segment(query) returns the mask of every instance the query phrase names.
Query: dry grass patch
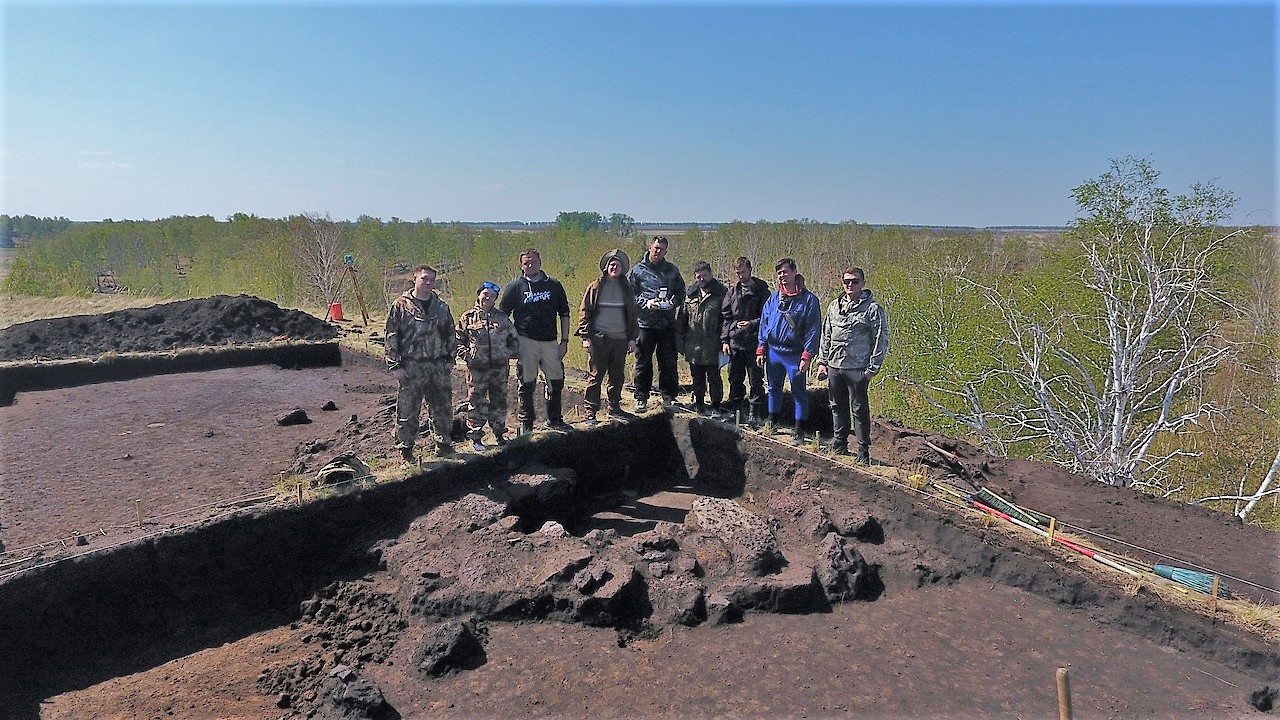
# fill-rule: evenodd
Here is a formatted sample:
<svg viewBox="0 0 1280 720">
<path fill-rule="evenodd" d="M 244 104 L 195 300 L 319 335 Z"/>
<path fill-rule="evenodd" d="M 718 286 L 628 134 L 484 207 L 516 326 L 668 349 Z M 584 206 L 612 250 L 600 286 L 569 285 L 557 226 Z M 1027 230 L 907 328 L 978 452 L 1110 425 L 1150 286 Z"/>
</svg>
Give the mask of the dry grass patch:
<svg viewBox="0 0 1280 720">
<path fill-rule="evenodd" d="M 95 294 L 88 296 L 74 296 L 44 297 L 6 295 L 0 297 L 0 328 L 34 320 L 50 318 L 100 314 L 125 309 L 149 307 L 176 299 L 123 294 Z"/>
</svg>

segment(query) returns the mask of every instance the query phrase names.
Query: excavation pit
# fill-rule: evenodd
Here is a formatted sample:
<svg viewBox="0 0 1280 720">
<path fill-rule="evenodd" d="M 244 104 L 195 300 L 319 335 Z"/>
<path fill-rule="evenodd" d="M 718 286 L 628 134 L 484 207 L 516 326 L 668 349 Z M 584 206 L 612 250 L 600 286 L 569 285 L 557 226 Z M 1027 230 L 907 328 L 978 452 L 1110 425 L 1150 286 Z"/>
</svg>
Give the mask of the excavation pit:
<svg viewBox="0 0 1280 720">
<path fill-rule="evenodd" d="M 347 450 L 363 457 L 391 456 L 387 402 L 394 388 L 377 361 L 343 354 L 343 366 L 293 370 L 268 364 L 19 393 L 14 405 L 0 409 L 6 435 L 0 487 L 0 538 L 12 552 L 45 537 L 82 538 L 47 550 L 0 582 L 0 715 L 17 717 L 328 717 L 359 710 L 334 697 L 362 698 L 369 717 L 586 717 L 1049 715 L 1056 708 L 1051 679 L 1057 667 L 1071 666 L 1076 708 L 1129 716 L 1244 716 L 1257 712 L 1248 697 L 1277 682 L 1277 652 L 1257 637 L 1085 571 L 1080 563 L 896 485 L 891 470 L 945 474 L 948 463 L 923 447 L 924 440 L 957 451 L 968 474 L 1032 507 L 1137 543 L 1163 532 L 1164 548 L 1242 575 L 1275 562 L 1275 538 L 1206 512 L 1091 486 L 1045 466 L 985 459 L 963 443 L 878 422 L 874 448 L 889 467 L 867 470 L 721 422 L 666 411 L 565 435 L 545 433 L 502 449 L 426 463 L 423 472 L 299 504 L 283 494 L 256 508 L 223 503 L 233 492 L 271 493 L 277 472 L 311 473 Z M 306 408 L 312 424 L 279 428 L 275 419 L 292 408 Z M 170 513 L 210 502 L 209 519 Z M 107 535 L 98 535 L 87 509 L 105 512 Z M 138 496 L 147 510 L 142 523 L 132 520 Z"/>
</svg>

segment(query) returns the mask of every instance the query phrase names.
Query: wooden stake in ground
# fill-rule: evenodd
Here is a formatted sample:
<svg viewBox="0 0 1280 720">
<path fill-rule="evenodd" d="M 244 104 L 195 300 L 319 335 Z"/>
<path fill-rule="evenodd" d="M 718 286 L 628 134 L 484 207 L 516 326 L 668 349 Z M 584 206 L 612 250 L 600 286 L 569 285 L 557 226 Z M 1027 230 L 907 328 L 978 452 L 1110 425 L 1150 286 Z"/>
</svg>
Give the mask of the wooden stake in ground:
<svg viewBox="0 0 1280 720">
<path fill-rule="evenodd" d="M 1072 720 L 1072 713 L 1069 677 L 1067 668 L 1058 668 L 1056 673 L 1058 700 L 1058 707 L 1060 720 Z"/>
</svg>

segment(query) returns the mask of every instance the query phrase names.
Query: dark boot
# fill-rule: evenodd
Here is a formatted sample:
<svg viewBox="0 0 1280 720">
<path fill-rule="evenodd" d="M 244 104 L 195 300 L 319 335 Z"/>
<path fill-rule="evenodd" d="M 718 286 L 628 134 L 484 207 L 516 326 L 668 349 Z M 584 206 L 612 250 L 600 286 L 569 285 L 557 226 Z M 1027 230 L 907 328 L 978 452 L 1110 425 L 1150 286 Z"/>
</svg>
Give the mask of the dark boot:
<svg viewBox="0 0 1280 720">
<path fill-rule="evenodd" d="M 536 381 L 527 383 L 521 382 L 518 389 L 519 398 L 518 417 L 521 422 L 520 435 L 531 435 L 536 417 L 533 397 L 536 386 Z"/>
<path fill-rule="evenodd" d="M 859 446 L 856 457 L 856 463 L 864 465 L 871 465 L 872 461 L 869 452 L 869 446 Z"/>
<path fill-rule="evenodd" d="M 769 433 L 775 432 L 779 426 L 779 414 L 775 413 L 769 413 L 765 422 L 763 431 Z"/>
<path fill-rule="evenodd" d="M 802 420 L 797 419 L 794 426 L 791 444 L 794 446 L 801 446 L 804 442 L 806 438 Z"/>
<path fill-rule="evenodd" d="M 846 438 L 833 437 L 829 444 L 826 447 L 827 450 L 836 455 L 845 456 L 849 455 L 848 443 L 848 439 Z"/>
<path fill-rule="evenodd" d="M 560 432 L 571 432 L 573 428 L 566 423 L 563 418 L 562 399 L 564 380 L 546 382 L 546 390 L 547 424 L 550 429 Z"/>
</svg>

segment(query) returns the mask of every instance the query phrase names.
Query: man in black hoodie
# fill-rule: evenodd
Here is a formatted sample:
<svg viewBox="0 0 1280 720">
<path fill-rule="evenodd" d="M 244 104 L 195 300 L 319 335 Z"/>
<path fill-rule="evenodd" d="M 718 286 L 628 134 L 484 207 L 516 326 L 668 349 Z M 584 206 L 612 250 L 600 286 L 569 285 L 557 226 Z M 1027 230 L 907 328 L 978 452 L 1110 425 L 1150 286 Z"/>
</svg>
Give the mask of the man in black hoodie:
<svg viewBox="0 0 1280 720">
<path fill-rule="evenodd" d="M 502 312 L 511 314 L 520 342 L 517 372 L 519 379 L 519 401 L 518 416 L 521 421 L 521 435 L 532 433 L 536 416 L 533 397 L 539 371 L 543 374 L 546 403 L 547 427 L 552 430 L 565 432 L 573 429 L 563 420 L 562 397 L 564 382 L 563 359 L 568 350 L 569 334 L 569 306 L 563 285 L 542 271 L 539 251 L 531 247 L 520 253 L 521 276 L 510 282 L 503 290 L 499 306 Z M 559 329 L 557 340 L 557 318 Z"/>
</svg>

